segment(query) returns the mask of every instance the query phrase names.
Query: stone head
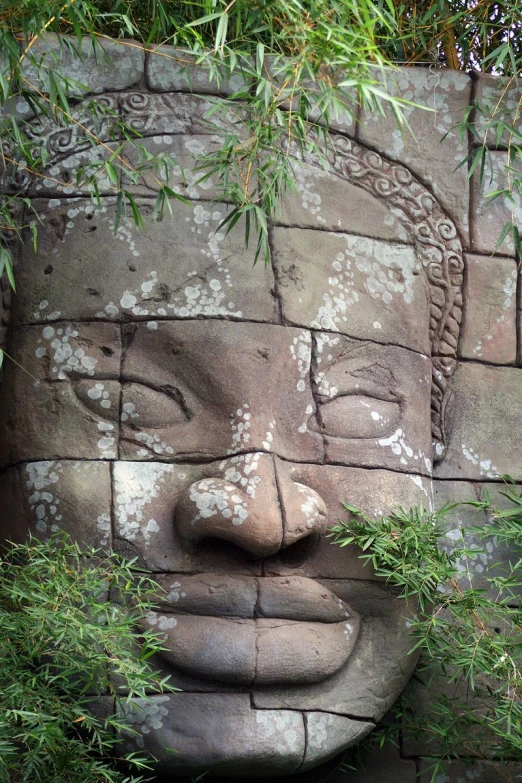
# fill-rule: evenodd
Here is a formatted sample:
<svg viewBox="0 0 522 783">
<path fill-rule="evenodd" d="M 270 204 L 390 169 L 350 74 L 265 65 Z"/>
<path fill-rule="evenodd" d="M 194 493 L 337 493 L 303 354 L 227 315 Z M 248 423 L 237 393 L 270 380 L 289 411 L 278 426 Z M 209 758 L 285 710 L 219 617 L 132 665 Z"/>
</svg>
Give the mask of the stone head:
<svg viewBox="0 0 522 783">
<path fill-rule="evenodd" d="M 38 380 L 10 365 L 3 383 L 2 492 L 8 503 L 2 529 L 9 538 L 23 538 L 29 530 L 44 537 L 62 526 L 80 541 L 139 557 L 164 589 L 158 609 L 143 622 L 164 635 L 166 651 L 156 663 L 183 692 L 133 705 L 131 717 L 139 733 L 132 741 L 154 752 L 163 770 L 203 771 L 242 776 L 246 763 L 252 775 L 290 774 L 316 766 L 364 737 L 396 699 L 414 667 L 405 609 L 358 559 L 357 552 L 335 547 L 324 534 L 343 515 L 342 500 L 373 514 L 430 502 L 432 462 L 444 457 L 444 413 L 448 381 L 454 368 L 461 310 L 462 255 L 455 227 L 429 192 L 406 169 L 340 135 L 332 135 L 328 172 L 312 159 L 296 163 L 299 189 L 288 197 L 271 235 L 271 266 L 253 265 L 253 250 L 245 249 L 240 225 L 229 234 L 219 227 L 230 206 L 214 202 L 214 184 L 197 185 L 190 169 L 190 155 L 216 143 L 196 122 L 204 109 L 194 96 L 127 93 L 110 96 L 151 147 L 173 150 L 185 168 L 177 183 L 195 203 L 172 202 L 173 215 L 138 232 L 127 219 L 113 232 L 116 205 L 108 189 L 98 206 L 73 185 L 57 186 L 89 153 L 62 130 L 45 138 L 54 151 L 47 179 L 27 186 L 41 220 L 38 253 L 24 245 L 17 270 L 19 291 L 11 311 L 10 353 Z M 145 176 L 133 187 L 145 218 L 152 210 L 152 185 Z"/>
</svg>

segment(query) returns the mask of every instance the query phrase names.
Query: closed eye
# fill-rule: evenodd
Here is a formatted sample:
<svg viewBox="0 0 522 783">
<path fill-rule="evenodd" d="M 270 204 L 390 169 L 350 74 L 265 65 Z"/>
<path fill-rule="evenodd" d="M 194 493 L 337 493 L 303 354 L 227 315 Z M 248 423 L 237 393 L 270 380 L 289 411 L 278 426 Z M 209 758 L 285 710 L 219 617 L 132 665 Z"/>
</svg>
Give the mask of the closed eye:
<svg viewBox="0 0 522 783">
<path fill-rule="evenodd" d="M 133 428 L 149 428 L 156 429 L 165 428 L 171 425 L 190 421 L 194 415 L 188 404 L 182 391 L 178 388 L 167 384 L 160 386 L 138 382 L 128 382 L 123 384 L 122 397 L 122 422 Z"/>
<path fill-rule="evenodd" d="M 337 438 L 365 439 L 383 437 L 396 428 L 401 416 L 401 406 L 398 401 L 381 399 L 375 397 L 357 393 L 353 394 L 339 395 L 334 399 L 321 405 L 319 414 L 323 433 Z"/>
</svg>

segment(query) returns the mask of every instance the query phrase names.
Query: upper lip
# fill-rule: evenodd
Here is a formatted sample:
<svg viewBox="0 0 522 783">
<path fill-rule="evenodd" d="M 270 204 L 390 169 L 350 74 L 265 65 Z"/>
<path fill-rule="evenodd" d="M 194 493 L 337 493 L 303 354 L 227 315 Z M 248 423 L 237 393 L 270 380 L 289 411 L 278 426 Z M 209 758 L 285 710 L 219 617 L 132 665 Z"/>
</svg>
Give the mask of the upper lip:
<svg viewBox="0 0 522 783">
<path fill-rule="evenodd" d="M 354 613 L 338 596 L 315 580 L 303 576 L 257 577 L 207 573 L 195 575 L 157 575 L 156 580 L 162 589 L 156 602 L 157 608 L 170 614 L 186 614 L 218 617 L 259 618 L 271 618 L 310 622 L 336 623 L 348 620 Z"/>
</svg>

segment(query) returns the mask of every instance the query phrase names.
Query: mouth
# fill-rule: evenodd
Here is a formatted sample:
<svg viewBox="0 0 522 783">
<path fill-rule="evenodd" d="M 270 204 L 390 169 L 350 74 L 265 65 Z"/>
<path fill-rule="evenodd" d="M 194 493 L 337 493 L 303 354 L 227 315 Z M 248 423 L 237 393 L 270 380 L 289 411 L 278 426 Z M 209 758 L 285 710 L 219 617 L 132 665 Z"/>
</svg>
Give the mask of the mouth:
<svg viewBox="0 0 522 783">
<path fill-rule="evenodd" d="M 353 650 L 360 631 L 360 617 L 330 590 L 312 579 L 304 577 L 253 577 L 216 574 L 165 576 L 156 577 L 163 591 L 158 598 L 156 611 L 149 612 L 143 619 L 143 626 L 159 632 L 163 636 L 165 648 L 160 656 L 175 669 L 199 678 L 237 685 L 294 685 L 318 682 L 331 676 L 345 665 Z"/>
</svg>

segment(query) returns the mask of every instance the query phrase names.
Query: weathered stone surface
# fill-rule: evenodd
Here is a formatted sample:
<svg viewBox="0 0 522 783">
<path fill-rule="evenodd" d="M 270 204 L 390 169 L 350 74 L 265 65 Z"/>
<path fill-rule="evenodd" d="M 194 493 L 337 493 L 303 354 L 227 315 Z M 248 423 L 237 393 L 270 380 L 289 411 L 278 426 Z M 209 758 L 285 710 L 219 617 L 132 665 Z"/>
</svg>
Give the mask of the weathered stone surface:
<svg viewBox="0 0 522 783">
<path fill-rule="evenodd" d="M 127 189 L 131 192 L 140 195 L 156 195 L 160 186 L 166 185 L 190 200 L 206 200 L 219 198 L 223 193 L 223 188 L 215 175 L 201 181 L 206 172 L 198 169 L 202 164 L 201 157 L 220 148 L 221 139 L 218 135 L 200 134 L 165 133 L 146 137 L 125 145 L 122 154 L 133 169 L 139 170 L 139 177 L 134 181 L 129 181 Z M 143 150 L 159 159 L 159 165 L 143 168 L 145 160 Z"/>
<path fill-rule="evenodd" d="M 336 332 L 363 339 L 373 338 L 378 342 L 397 344 L 429 354 L 428 320 L 426 316 L 428 305 L 428 285 L 412 245 L 389 243 L 347 234 L 336 234 L 300 229 L 275 228 L 273 239 L 273 261 L 275 265 L 284 316 L 290 323 Z"/>
<path fill-rule="evenodd" d="M 464 298 L 467 304 L 461 328 L 461 338 L 458 352 L 462 357 L 495 364 L 511 364 L 515 362 L 517 348 L 516 325 L 516 303 L 517 271 L 515 259 L 466 255 L 467 274 L 465 281 Z"/>
<path fill-rule="evenodd" d="M 59 37 L 53 33 L 41 34 L 31 48 L 31 54 L 22 66 L 22 71 L 27 87 L 45 92 L 49 92 L 49 81 L 48 72 L 52 71 L 54 75 L 67 80 L 69 88 L 69 95 L 81 97 L 87 93 L 102 93 L 106 91 L 126 89 L 140 83 L 144 74 L 144 48 L 138 41 L 97 39 L 94 46 L 91 38 L 85 36 L 80 47 L 75 36 Z"/>
<path fill-rule="evenodd" d="M 130 417 L 124 421 L 122 455 L 127 459 L 172 458 L 185 459 L 222 458 L 242 452 L 271 451 L 287 458 L 318 460 L 323 456 L 322 437 L 312 430 L 315 406 L 310 383 L 311 336 L 309 332 L 279 326 L 209 320 L 199 321 L 149 324 L 129 327 L 124 334 L 127 347 L 123 369 L 123 413 L 130 412 Z M 270 405 L 266 404 L 266 377 L 270 377 Z M 247 474 L 254 469 L 246 467 Z"/>
<path fill-rule="evenodd" d="M 397 599 L 378 586 L 365 585 L 364 590 L 356 583 L 346 581 L 329 582 L 340 597 L 357 611 L 358 607 L 358 598 L 361 594 L 365 610 L 359 635 L 352 654 L 343 668 L 328 679 L 318 683 L 305 686 L 254 688 L 254 703 L 256 707 L 277 709 L 322 710 L 358 717 L 369 722 L 377 721 L 391 705 L 402 688 L 404 679 L 413 670 L 417 656 L 408 654 L 414 643 L 409 635 L 407 617 L 410 611 L 404 601 Z"/>
<path fill-rule="evenodd" d="M 520 194 L 512 187 L 513 173 L 508 171 L 508 163 L 507 152 L 499 151 L 492 151 L 485 167 L 482 184 L 478 171 L 473 174 L 471 186 L 471 249 L 478 252 L 489 253 L 496 252 L 511 256 L 515 255 L 515 247 L 511 230 L 499 246 L 498 242 L 506 224 L 513 222 L 518 227 L 522 220 L 522 207 Z M 503 190 L 511 191 L 511 195 L 502 195 L 492 198 L 488 194 Z"/>
<path fill-rule="evenodd" d="M 34 203 L 43 216 L 38 257 L 27 241 L 18 270 L 18 294 L 12 315 L 15 355 L 40 383 L 6 365 L 6 382 L 15 377 L 15 396 L 3 391 L 2 437 L 20 445 L 5 447 L 8 461 L 46 459 L 64 466 L 94 465 L 92 481 L 63 484 L 47 471 L 41 489 L 26 486 L 23 463 L 2 475 L 8 511 L 3 527 L 23 515 L 25 527 L 40 525 L 42 535 L 61 522 L 80 538 L 111 543 L 119 551 L 155 571 L 166 592 L 144 622 L 165 636 L 166 650 L 152 663 L 186 693 L 158 700 L 142 714 L 140 738 L 162 761 L 164 771 L 198 773 L 212 767 L 225 778 L 284 775 L 314 767 L 363 735 L 391 704 L 410 675 L 414 663 L 407 621 L 412 610 L 381 584 L 354 548 L 341 549 L 323 534 L 345 514 L 343 500 L 376 517 L 398 506 L 432 505 L 429 397 L 433 405 L 435 443 L 443 442 L 439 412 L 445 409 L 440 374 L 432 387 L 430 354 L 446 380 L 451 374 L 461 314 L 461 247 L 451 218 L 466 199 L 464 187 L 456 198 L 446 146 L 444 168 L 438 156 L 440 128 L 426 128 L 426 139 L 436 147 L 435 163 L 422 161 L 428 182 L 446 174 L 448 215 L 408 169 L 338 133 L 333 140 L 324 177 L 312 152 L 298 169 L 299 194 L 287 200 L 280 223 L 270 234 L 276 257 L 275 270 L 252 266 L 254 248 L 245 251 L 241 224 L 228 236 L 218 228 L 231 206 L 208 201 L 219 194 L 219 182 L 197 185 L 192 157 L 219 143 L 203 119 L 212 101 L 186 93 L 129 91 L 99 97 L 108 115 L 100 131 L 112 150 L 112 118 L 121 117 L 140 133 L 148 153 L 171 152 L 177 159 L 170 184 L 200 202 L 191 206 L 172 201 L 174 217 L 149 226 L 158 181 L 143 172 L 132 187 L 147 222 L 141 233 L 124 217 L 114 237 L 115 200 L 105 196 L 100 207 L 74 196 L 74 171 L 92 155 L 85 131 L 33 125 L 30 132 L 35 148 L 42 145 L 50 162 L 41 183 L 19 182 L 21 192 L 59 196 Z M 467 77 L 439 74 L 450 84 L 468 83 Z M 443 110 L 454 111 L 458 89 L 454 89 Z M 129 145 L 122 152 L 132 167 L 138 161 Z M 221 98 L 222 110 L 242 108 Z M 232 112 L 218 120 L 229 131 Z M 397 778 L 398 760 L 389 772 Z"/>
<path fill-rule="evenodd" d="M 473 530 L 491 521 L 485 511 L 461 504 L 446 515 L 447 532 L 443 544 L 448 551 L 463 545 L 462 532 L 464 531 L 464 544 L 481 550 L 479 554 L 459 559 L 457 566 L 460 573 L 462 588 L 467 589 L 471 586 L 478 589 L 489 589 L 490 600 L 497 600 L 498 590 L 488 584 L 486 577 L 493 578 L 506 575 L 510 564 L 515 563 L 518 556 L 512 548 L 491 538 L 483 542 Z M 503 484 L 490 483 L 473 483 L 465 481 L 438 480 L 433 482 L 434 505 L 438 509 L 449 503 L 463 503 L 485 499 L 483 492 L 487 490 L 494 506 L 500 508 L 507 508 L 511 505 L 504 495 L 507 489 Z"/>
<path fill-rule="evenodd" d="M 130 91 L 119 96 L 120 107 L 125 123 L 132 129 L 145 137 L 161 134 L 204 134 L 209 132 L 204 120 L 205 115 L 212 105 L 210 101 L 197 96 L 186 94 L 150 94 L 140 91 Z"/>
<path fill-rule="evenodd" d="M 385 150 L 388 157 L 403 163 L 427 185 L 458 226 L 464 245 L 468 243 L 468 199 L 469 189 L 466 166 L 454 171 L 467 155 L 467 145 L 465 140 L 461 141 L 455 126 L 462 122 L 471 97 L 471 78 L 466 74 L 446 69 L 433 71 L 424 67 L 404 67 L 397 71 L 377 72 L 379 81 L 384 84 L 388 93 L 410 101 L 413 105 L 403 105 L 403 113 L 412 130 L 401 133 L 391 111 L 383 115 L 376 113 L 364 116 L 359 127 L 359 137 L 362 142 L 380 150 Z M 416 108 L 413 104 L 429 107 L 432 111 Z"/>
<path fill-rule="evenodd" d="M 0 517 L 0 537 L 22 542 L 29 533 L 45 539 L 57 530 L 64 529 L 79 543 L 100 548 L 110 548 L 112 539 L 110 510 L 111 492 L 109 465 L 103 462 L 83 461 L 55 461 L 33 462 L 11 468 L 0 476 L 0 490 L 2 497 L 2 513 Z"/>
<path fill-rule="evenodd" d="M 148 86 L 151 90 L 171 92 L 193 92 L 199 94 L 224 95 L 228 96 L 238 92 L 246 92 L 252 79 L 242 72 L 240 67 L 231 73 L 227 67 L 223 67 L 219 80 L 211 80 L 208 69 L 201 65 L 197 65 L 197 58 L 189 52 L 184 50 L 165 45 L 160 45 L 148 49 L 147 54 L 146 73 Z"/>
<path fill-rule="evenodd" d="M 522 119 L 520 115 L 520 102 L 522 95 L 521 90 L 514 79 L 507 79 L 476 71 L 474 75 L 474 97 L 477 107 L 472 117 L 477 141 L 485 144 L 488 148 L 507 147 L 513 140 L 509 128 L 512 127 L 522 133 Z M 505 123 L 508 128 L 501 133 L 500 141 L 497 141 L 497 122 Z"/>
<path fill-rule="evenodd" d="M 303 718 L 299 713 L 282 710 L 252 710 L 248 695 L 202 694 L 181 693 L 173 696 L 156 696 L 150 704 L 135 699 L 125 707 L 138 734 L 137 738 L 121 738 L 124 748 L 144 748 L 161 759 L 157 773 L 211 770 L 218 774 L 243 775 L 247 767 L 249 776 L 258 777 L 264 774 L 289 774 L 297 770 L 303 759 L 305 747 L 305 736 Z M 165 748 L 172 748 L 177 753 L 165 753 Z"/>
<path fill-rule="evenodd" d="M 254 680 L 255 685 L 279 685 L 289 688 L 300 685 L 306 687 L 310 684 L 323 681 L 340 670 L 347 662 L 356 644 L 360 629 L 359 617 L 353 613 L 348 620 L 338 623 L 307 623 L 288 620 L 262 619 L 257 620 L 256 643 L 256 672 Z"/>
<path fill-rule="evenodd" d="M 63 202 L 56 199 L 36 206 L 44 224 L 39 229 L 38 256 L 34 252 L 30 241 L 22 251 L 18 278 L 20 294 L 16 299 L 13 315 L 16 323 L 61 319 L 151 320 L 157 318 L 231 317 L 273 322 L 276 317 L 275 301 L 271 293 L 273 273 L 259 264 L 253 267 L 254 250 L 245 250 L 241 227 L 227 236 L 217 229 L 228 208 L 220 204 L 188 206 L 174 200 L 172 205 L 173 216 L 167 215 L 161 223 L 151 223 L 150 216 L 153 208 L 149 200 L 141 205 L 146 231 L 138 231 L 129 219 L 124 219 L 114 235 L 115 203 L 105 198 L 100 208 L 88 201 L 72 199 Z M 52 318 L 42 318 L 39 305 L 48 300 L 46 314 L 60 313 Z"/>
<path fill-rule="evenodd" d="M 0 404 L 11 411 L 5 418 L 4 430 L 6 437 L 0 442 L 0 465 L 5 466 L 22 461 L 66 459 L 116 459 L 118 447 L 118 425 L 116 419 L 118 411 L 118 383 L 104 381 L 104 390 L 109 393 L 110 409 L 102 408 L 98 400 L 91 400 L 88 393 L 96 388 L 96 384 L 88 382 L 41 382 L 35 391 L 33 379 L 21 371 L 15 373 L 5 373 L 10 380 L 3 384 L 0 393 Z M 35 407 L 15 405 L 13 400 L 32 399 Z"/>
<path fill-rule="evenodd" d="M 297 188 L 296 192 L 289 191 L 285 194 L 280 215 L 276 218 L 279 224 L 309 228 L 318 228 L 357 234 L 370 238 L 408 242 L 409 238 L 407 230 L 397 215 L 393 214 L 388 206 L 371 194 L 356 185 L 318 166 L 293 162 Z"/>
<path fill-rule="evenodd" d="M 454 395 L 446 410 L 446 428 L 449 436 L 446 456 L 436 469 L 435 474 L 441 478 L 463 478 L 479 480 L 485 478 L 496 478 L 500 474 L 508 473 L 518 480 L 522 475 L 522 449 L 519 434 L 522 423 L 522 389 L 519 369 L 494 367 L 467 362 L 457 368 L 454 379 Z"/>
<path fill-rule="evenodd" d="M 174 514 L 177 501 L 183 491 L 193 483 L 207 477 L 213 477 L 218 472 L 215 465 L 176 465 L 159 463 L 127 462 L 117 462 L 114 466 L 114 495 L 115 547 L 120 551 L 138 554 L 145 565 L 155 571 L 185 572 L 206 571 L 225 573 L 261 573 L 261 564 L 252 562 L 239 548 L 220 546 L 218 541 L 211 541 L 208 546 L 201 545 L 195 553 L 189 554 L 176 536 L 174 524 Z"/>
<path fill-rule="evenodd" d="M 182 574 L 183 576 L 172 574 L 155 576 L 155 580 L 159 585 L 161 590 L 154 602 L 161 609 L 181 614 L 202 615 L 209 615 L 209 605 L 217 615 L 234 617 L 253 618 L 256 606 L 258 593 L 257 582 L 254 578 L 235 575 L 205 573 L 193 575 Z"/>
<path fill-rule="evenodd" d="M 375 467 L 383 467 L 429 475 L 431 471 L 430 393 L 432 380 L 432 366 L 428 357 L 394 346 L 385 346 L 320 332 L 315 334 L 312 378 L 318 407 L 317 418 L 325 443 L 327 462 Z"/>
<path fill-rule="evenodd" d="M 456 760 L 446 763 L 444 775 L 439 775 L 435 783 L 467 783 L 471 781 L 475 783 L 499 783 L 504 780 L 512 780 L 521 774 L 521 765 L 500 763 L 492 761 L 474 760 L 470 759 L 468 764 L 465 760 Z M 428 759 L 419 761 L 420 776 L 418 779 L 419 783 L 431 783 L 433 772 L 433 762 Z"/>
<path fill-rule="evenodd" d="M 144 626 L 161 633 L 165 640 L 164 645 L 167 649 L 160 656 L 176 669 L 200 678 L 229 683 L 248 684 L 253 681 L 256 671 L 256 626 L 254 621 L 237 618 L 205 617 L 185 615 L 175 616 L 171 614 L 166 615 L 153 611 L 146 615 L 143 622 Z"/>
<path fill-rule="evenodd" d="M 63 381 L 73 379 L 119 380 L 121 353 L 120 329 L 118 325 L 107 323 L 55 322 L 61 315 L 57 312 L 49 312 L 49 303 L 44 299 L 33 314 L 33 318 L 41 321 L 39 326 L 19 327 L 12 336 L 10 351 L 24 369 L 37 379 L 43 381 Z M 99 396 L 94 391 L 91 396 L 94 401 Z M 95 388 L 95 382 L 91 381 L 91 385 Z"/>
<path fill-rule="evenodd" d="M 348 513 L 343 509 L 342 502 L 355 506 L 371 516 L 379 516 L 390 512 L 399 504 L 406 508 L 419 505 L 422 500 L 426 508 L 432 505 L 431 482 L 422 477 L 381 470 L 368 470 L 335 466 L 303 465 L 290 465 L 290 477 L 292 481 L 300 483 L 315 490 L 326 504 L 329 526 L 337 524 L 338 518 L 346 518 Z M 268 575 L 288 575 L 297 574 L 312 577 L 355 579 L 371 579 L 373 572 L 369 566 L 364 566 L 360 556 L 360 551 L 353 547 L 340 548 L 327 538 L 309 549 L 291 548 L 268 560 L 264 569 Z"/>
<path fill-rule="evenodd" d="M 118 126 L 118 96 L 106 95 L 99 98 L 94 108 L 91 100 L 78 103 L 71 109 L 69 124 L 58 123 L 51 117 L 40 117 L 32 121 L 20 122 L 19 125 L 33 156 L 44 161 L 34 174 L 19 160 L 20 165 L 8 162 L 5 168 L 0 168 L 0 188 L 3 193 L 35 196 L 48 194 L 52 196 L 94 192 L 94 188 L 86 179 L 95 172 L 100 194 L 115 192 L 115 188 L 108 180 L 103 162 L 108 159 L 118 144 L 120 133 Z M 6 156 L 15 159 L 15 155 L 6 147 Z"/>
<path fill-rule="evenodd" d="M 301 769 L 305 770 L 314 766 L 319 762 L 335 756 L 341 748 L 346 749 L 359 742 L 374 728 L 374 724 L 362 721 L 356 721 L 336 715 L 318 712 L 307 712 L 305 716 L 307 731 L 307 740 L 305 758 Z"/>
<path fill-rule="evenodd" d="M 340 622 L 349 620 L 352 615 L 348 606 L 344 604 L 335 594 L 314 580 L 299 576 L 295 576 L 291 578 L 285 577 L 276 578 L 267 577 L 257 580 L 259 596 L 257 610 L 260 617 L 277 617 L 283 619 L 304 619 L 317 622 Z"/>
</svg>

